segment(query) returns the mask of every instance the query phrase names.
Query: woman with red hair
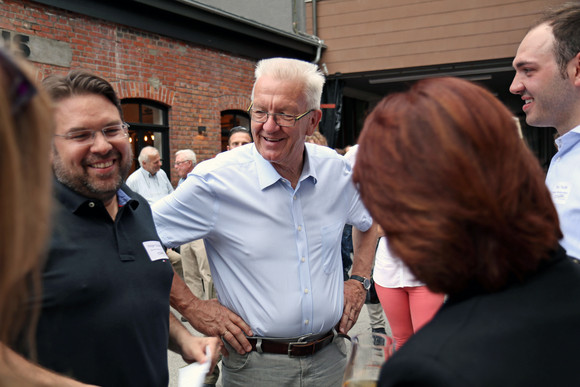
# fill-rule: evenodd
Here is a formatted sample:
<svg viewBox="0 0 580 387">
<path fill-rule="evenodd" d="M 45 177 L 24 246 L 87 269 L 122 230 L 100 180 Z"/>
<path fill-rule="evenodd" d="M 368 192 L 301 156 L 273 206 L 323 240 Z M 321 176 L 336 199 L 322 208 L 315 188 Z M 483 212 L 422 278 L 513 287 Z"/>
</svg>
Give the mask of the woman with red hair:
<svg viewBox="0 0 580 387">
<path fill-rule="evenodd" d="M 558 243 L 562 237 L 556 212 L 545 184 L 542 168 L 519 136 L 516 124 L 509 111 L 488 91 L 467 81 L 453 78 L 420 80 L 408 91 L 390 95 L 380 102 L 366 120 L 359 142 L 360 146 L 354 173 L 363 201 L 388 238 L 390 251 L 407 265 L 415 277 L 434 292 L 448 294 L 448 299 L 432 320 L 418 332 L 384 365 L 379 386 L 487 386 L 580 385 L 580 374 L 577 370 L 577 354 L 580 347 L 580 266 L 573 263 Z"/>
</svg>

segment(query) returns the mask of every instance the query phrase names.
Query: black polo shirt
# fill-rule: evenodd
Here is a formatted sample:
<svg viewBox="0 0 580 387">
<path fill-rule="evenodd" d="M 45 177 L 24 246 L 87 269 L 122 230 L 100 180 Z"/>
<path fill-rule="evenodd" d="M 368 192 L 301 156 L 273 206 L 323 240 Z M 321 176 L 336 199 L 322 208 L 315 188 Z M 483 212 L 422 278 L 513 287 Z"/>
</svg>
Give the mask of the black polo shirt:
<svg viewBox="0 0 580 387">
<path fill-rule="evenodd" d="M 57 182 L 55 186 L 55 209 L 49 254 L 43 272 L 42 308 L 37 333 L 39 364 L 59 373 L 68 375 L 83 382 L 103 386 L 168 386 L 167 350 L 169 331 L 169 299 L 173 270 L 168 259 L 159 259 L 159 240 L 147 201 L 123 184 L 118 196 L 121 206 L 114 222 L 101 202 L 81 196 Z"/>
</svg>

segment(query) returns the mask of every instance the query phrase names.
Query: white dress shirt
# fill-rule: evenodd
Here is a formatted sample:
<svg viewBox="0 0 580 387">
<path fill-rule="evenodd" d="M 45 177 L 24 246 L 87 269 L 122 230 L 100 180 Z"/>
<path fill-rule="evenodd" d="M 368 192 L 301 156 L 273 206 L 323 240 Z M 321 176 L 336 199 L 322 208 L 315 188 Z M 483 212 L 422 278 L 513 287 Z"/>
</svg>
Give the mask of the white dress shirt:
<svg viewBox="0 0 580 387">
<path fill-rule="evenodd" d="M 160 169 L 155 175 L 151 175 L 148 171 L 141 167 L 128 177 L 126 182 L 127 186 L 144 197 L 149 203 L 151 205 L 160 199 L 173 192 L 173 188 L 164 170 Z"/>
<path fill-rule="evenodd" d="M 558 150 L 552 159 L 547 174 L 546 183 L 550 191 L 559 216 L 560 226 L 565 238 L 561 239 L 561 244 L 566 250 L 568 255 L 580 259 L 580 126 L 578 126 L 555 140 Z"/>
</svg>

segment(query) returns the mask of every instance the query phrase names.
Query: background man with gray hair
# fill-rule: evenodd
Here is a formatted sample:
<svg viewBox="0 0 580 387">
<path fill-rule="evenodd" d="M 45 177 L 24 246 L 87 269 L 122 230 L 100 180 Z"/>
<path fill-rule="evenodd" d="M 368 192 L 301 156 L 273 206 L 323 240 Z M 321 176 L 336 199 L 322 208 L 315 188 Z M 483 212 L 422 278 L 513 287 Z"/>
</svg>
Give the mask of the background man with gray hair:
<svg viewBox="0 0 580 387">
<path fill-rule="evenodd" d="M 150 204 L 152 204 L 161 198 L 173 192 L 173 188 L 165 172 L 161 169 L 162 163 L 160 157 L 159 151 L 155 148 L 151 146 L 146 146 L 141 151 L 138 158 L 141 167 L 132 173 L 127 179 L 126 184 L 134 191 L 140 194 L 147 199 Z"/>
</svg>

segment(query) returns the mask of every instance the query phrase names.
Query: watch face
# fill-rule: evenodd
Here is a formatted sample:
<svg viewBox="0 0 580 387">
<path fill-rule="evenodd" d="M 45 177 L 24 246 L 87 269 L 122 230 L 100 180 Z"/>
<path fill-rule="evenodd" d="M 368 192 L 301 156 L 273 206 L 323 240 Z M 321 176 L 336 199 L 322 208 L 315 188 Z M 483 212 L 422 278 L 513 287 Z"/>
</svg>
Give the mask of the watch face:
<svg viewBox="0 0 580 387">
<path fill-rule="evenodd" d="M 357 281 L 361 282 L 365 290 L 369 290 L 371 286 L 371 283 L 369 279 L 367 278 L 355 275 L 352 275 L 351 278 Z"/>
<path fill-rule="evenodd" d="M 365 278 L 364 277 L 363 285 L 366 290 L 369 290 L 371 285 L 371 283 L 369 279 Z"/>
</svg>

